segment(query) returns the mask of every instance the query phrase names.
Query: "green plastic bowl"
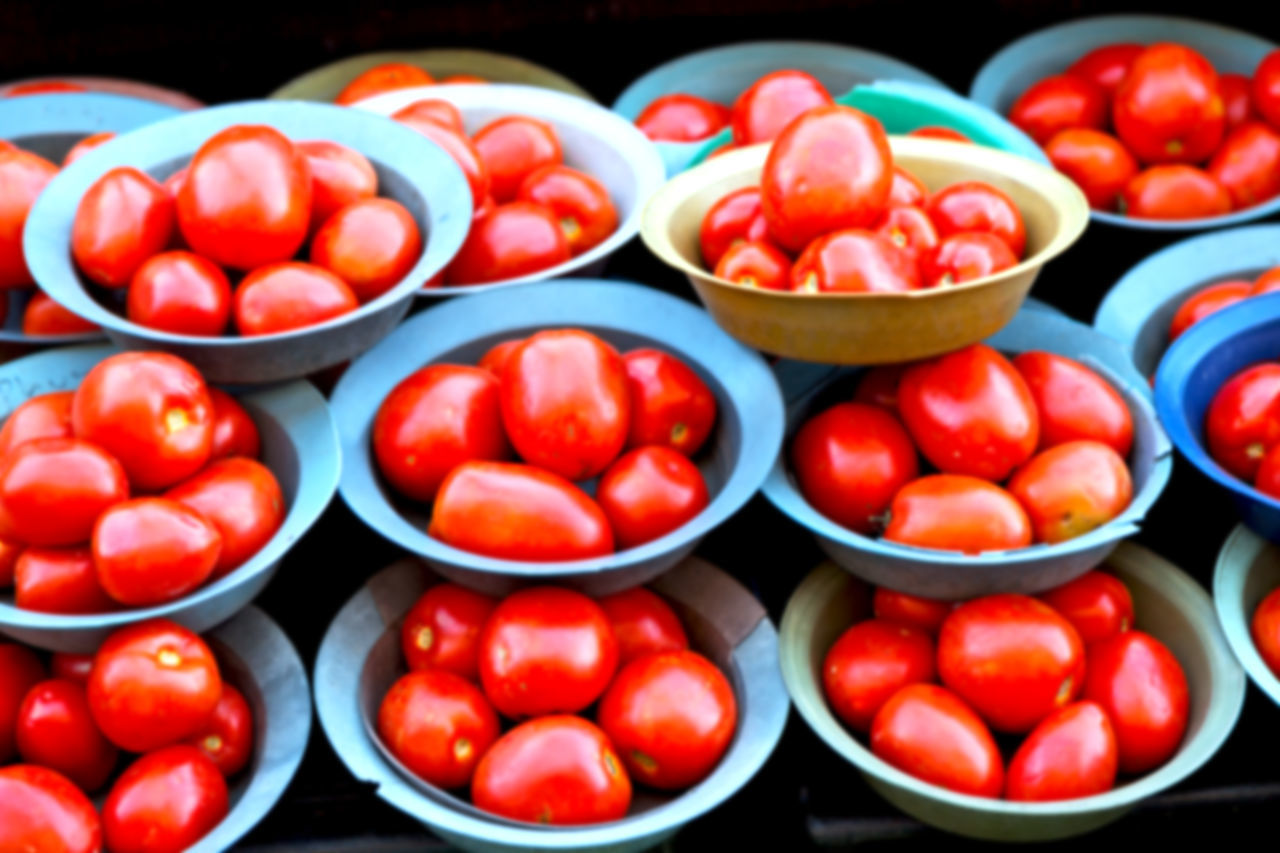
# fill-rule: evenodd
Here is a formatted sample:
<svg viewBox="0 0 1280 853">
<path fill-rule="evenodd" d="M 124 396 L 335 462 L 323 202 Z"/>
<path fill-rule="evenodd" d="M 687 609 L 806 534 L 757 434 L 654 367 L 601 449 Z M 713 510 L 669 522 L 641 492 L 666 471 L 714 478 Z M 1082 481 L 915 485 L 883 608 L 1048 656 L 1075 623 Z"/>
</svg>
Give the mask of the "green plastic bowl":
<svg viewBox="0 0 1280 853">
<path fill-rule="evenodd" d="M 1079 835 L 1116 820 L 1145 799 L 1162 792 L 1190 775 L 1214 755 L 1233 729 L 1245 699 L 1245 679 L 1220 628 L 1208 595 L 1191 577 L 1156 554 L 1125 542 L 1107 560 L 1106 566 L 1125 582 L 1134 598 L 1137 627 L 1158 638 L 1170 648 L 1187 673 L 1191 702 L 1188 732 L 1179 752 L 1161 768 L 1102 795 L 1047 803 L 1019 803 L 960 794 L 913 777 L 878 759 L 838 721 L 826 703 L 821 684 L 821 665 L 827 651 L 847 627 L 870 613 L 870 589 L 833 563 L 823 564 L 805 579 L 787 604 L 780 628 L 780 661 L 786 686 L 800 714 L 819 737 L 861 771 L 871 787 L 899 809 L 929 825 L 961 835 L 992 841 L 1046 841 Z"/>
<path fill-rule="evenodd" d="M 1265 596 L 1280 586 L 1280 547 L 1264 539 L 1243 525 L 1238 525 L 1228 537 L 1218 555 L 1213 582 L 1213 595 L 1219 621 L 1234 654 L 1256 686 L 1280 706 L 1280 681 L 1263 660 L 1252 639 L 1250 627 L 1255 610 Z"/>
</svg>

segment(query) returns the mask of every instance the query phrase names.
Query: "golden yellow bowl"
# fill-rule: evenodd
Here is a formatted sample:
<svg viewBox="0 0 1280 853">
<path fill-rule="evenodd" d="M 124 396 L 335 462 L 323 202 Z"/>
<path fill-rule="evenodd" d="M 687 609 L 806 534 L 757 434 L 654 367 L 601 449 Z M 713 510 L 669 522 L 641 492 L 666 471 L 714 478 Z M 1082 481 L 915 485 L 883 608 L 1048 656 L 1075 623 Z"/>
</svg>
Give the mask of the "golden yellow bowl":
<svg viewBox="0 0 1280 853">
<path fill-rule="evenodd" d="M 701 264 L 699 229 L 708 208 L 729 192 L 758 183 L 770 147 L 762 144 L 716 157 L 671 179 L 649 200 L 640 231 L 647 246 L 665 263 L 685 273 L 716 322 L 736 339 L 759 350 L 788 358 L 831 364 L 878 364 L 918 359 L 943 353 L 983 340 L 1013 319 L 1044 264 L 1067 249 L 1082 233 L 1089 220 L 1088 201 L 1072 181 L 1052 169 L 1016 155 L 984 147 L 923 138 L 890 137 L 895 163 L 909 170 L 933 191 L 963 180 L 983 180 L 1006 192 L 1020 208 L 1027 231 L 1027 255 L 1019 264 L 996 275 L 958 285 L 899 293 L 849 293 L 803 294 L 747 288 L 716 277 Z"/>
</svg>

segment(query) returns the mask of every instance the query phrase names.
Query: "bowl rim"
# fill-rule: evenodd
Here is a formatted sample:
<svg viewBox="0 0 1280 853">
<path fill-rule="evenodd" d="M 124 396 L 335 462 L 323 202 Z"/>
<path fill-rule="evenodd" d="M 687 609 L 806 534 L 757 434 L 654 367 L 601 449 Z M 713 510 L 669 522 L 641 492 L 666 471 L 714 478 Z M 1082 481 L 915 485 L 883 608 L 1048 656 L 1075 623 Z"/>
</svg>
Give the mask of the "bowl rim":
<svg viewBox="0 0 1280 853">
<path fill-rule="evenodd" d="M 1256 687 L 1280 706 L 1280 678 L 1273 673 L 1262 658 L 1253 642 L 1249 626 L 1252 620 L 1251 615 L 1241 606 L 1244 588 L 1251 566 L 1263 550 L 1276 547 L 1243 524 L 1238 524 L 1228 535 L 1216 558 L 1212 586 L 1214 604 L 1220 624 L 1234 655 Z"/>
</svg>

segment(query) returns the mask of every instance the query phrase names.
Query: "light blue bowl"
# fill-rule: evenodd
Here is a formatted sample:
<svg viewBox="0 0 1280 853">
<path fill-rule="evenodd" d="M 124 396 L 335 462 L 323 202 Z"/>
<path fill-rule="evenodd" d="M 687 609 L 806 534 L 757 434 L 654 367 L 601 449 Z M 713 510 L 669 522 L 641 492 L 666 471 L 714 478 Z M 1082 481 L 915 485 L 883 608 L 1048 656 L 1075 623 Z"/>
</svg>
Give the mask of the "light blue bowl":
<svg viewBox="0 0 1280 853">
<path fill-rule="evenodd" d="M 1275 703 L 1280 706 L 1280 679 L 1267 665 L 1257 650 L 1251 635 L 1251 626 L 1254 612 L 1265 597 L 1280 586 L 1280 549 L 1240 524 L 1231 532 L 1218 555 L 1213 580 L 1213 598 L 1218 617 L 1233 653 L 1255 685 Z"/>
</svg>

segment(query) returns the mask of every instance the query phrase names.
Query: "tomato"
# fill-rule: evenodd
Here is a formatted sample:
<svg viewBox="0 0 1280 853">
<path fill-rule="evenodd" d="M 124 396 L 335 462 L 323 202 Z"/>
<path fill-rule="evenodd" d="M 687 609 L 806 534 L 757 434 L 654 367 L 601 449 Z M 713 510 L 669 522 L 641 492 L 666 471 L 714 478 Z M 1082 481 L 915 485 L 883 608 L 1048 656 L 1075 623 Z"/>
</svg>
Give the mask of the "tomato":
<svg viewBox="0 0 1280 853">
<path fill-rule="evenodd" d="M 29 690 L 22 702 L 16 722 L 16 740 L 19 753 L 24 762 L 48 768 L 64 775 L 84 791 L 94 791 L 102 786 L 115 766 L 118 751 L 99 731 L 91 716 L 84 686 L 74 682 L 56 679 L 42 682 Z"/>
<path fill-rule="evenodd" d="M 1133 434 L 1132 416 L 1124 399 L 1109 382 L 1084 364 L 1060 355 L 1043 351 L 1027 351 L 1016 356 L 1011 362 L 1029 389 L 1039 416 L 1040 431 L 1038 449 L 1042 450 L 1071 441 L 1086 439 L 1106 444 L 1122 457 L 1127 457 L 1132 446 Z"/>
<path fill-rule="evenodd" d="M 924 206 L 928 197 L 928 191 L 925 185 L 919 179 L 902 167 L 895 165 L 892 170 L 891 187 L 887 202 L 888 207 L 901 206 Z"/>
<path fill-rule="evenodd" d="M 1086 645 L 1099 641 L 1129 630 L 1133 623 L 1134 609 L 1131 595 L 1125 585 L 1113 575 L 1095 570 L 1039 595 L 1040 599 L 1056 610 L 1073 625 Z"/>
<path fill-rule="evenodd" d="M 1045 147 L 1045 152 L 1056 169 L 1069 177 L 1084 193 L 1092 208 L 1107 211 L 1114 210 L 1122 192 L 1140 170 L 1137 161 L 1118 139 L 1102 131 L 1088 128 L 1073 128 L 1060 131 L 1051 138 Z"/>
<path fill-rule="evenodd" d="M 500 118 L 484 126 L 473 137 L 473 142 L 492 179 L 490 190 L 496 201 L 501 204 L 515 199 L 522 183 L 532 173 L 544 167 L 561 163 L 563 158 L 560 143 L 555 129 L 549 123 L 527 116 L 514 115 Z"/>
<path fill-rule="evenodd" d="M 1255 296 L 1280 291 L 1280 267 L 1275 267 L 1261 274 L 1254 282 L 1250 292 L 1250 296 Z"/>
<path fill-rule="evenodd" d="M 782 248 L 799 251 L 819 237 L 840 229 L 871 227 L 885 210 L 892 184 L 892 156 L 884 130 L 877 120 L 849 107 L 834 105 L 813 109 L 785 129 L 776 139 L 765 163 L 761 179 L 762 207 L 770 235 Z"/>
<path fill-rule="evenodd" d="M 1280 678 L 1280 587 L 1267 595 L 1255 610 L 1250 623 L 1251 636 L 1259 654 L 1272 672 Z"/>
<path fill-rule="evenodd" d="M 1128 506 L 1132 497 L 1132 479 L 1123 459 L 1110 446 L 1094 441 L 1070 441 L 1041 452 L 1017 470 L 1007 484 L 1008 490 L 1022 503 L 1032 523 L 1036 541 L 1053 544 L 1075 538 L 1110 522 Z"/>
<path fill-rule="evenodd" d="M 19 542 L 0 539 L 0 589 L 11 588 L 14 584 L 14 573 L 17 560 L 24 549 L 23 545 Z"/>
<path fill-rule="evenodd" d="M 908 132 L 907 136 L 945 140 L 972 144 L 973 140 L 964 134 L 950 127 L 929 125 L 918 127 Z"/>
<path fill-rule="evenodd" d="M 912 438 L 924 456 L 944 473 L 970 475 L 1000 482 L 1035 452 L 1039 438 L 1039 418 L 1032 393 L 1019 373 L 1003 355 L 983 344 L 978 344 L 916 364 L 905 372 L 899 384 L 899 411 Z"/>
<path fill-rule="evenodd" d="M 933 682 L 936 678 L 933 642 L 928 633 L 919 628 L 877 619 L 871 619 L 856 624 L 844 631 L 827 652 L 822 667 L 823 690 L 837 717 L 859 732 L 869 732 L 877 712 L 898 690 L 911 684 Z"/>
<path fill-rule="evenodd" d="M 176 203 L 179 193 L 188 173 L 188 169 L 184 167 L 173 173 L 164 180 L 162 184 Z"/>
<path fill-rule="evenodd" d="M 99 516 L 112 505 L 127 498 L 129 493 L 125 472 L 117 461 L 98 447 L 77 439 L 43 438 L 24 443 L 0 459 L 0 535 L 31 545 L 46 546 L 69 546 L 87 541 Z"/>
<path fill-rule="evenodd" d="M 479 205 L 474 209 L 472 220 L 473 224 L 482 220 L 492 214 L 497 207 L 497 202 L 493 199 L 492 195 L 486 194 Z M 437 286 L 443 282 L 443 271 L 436 274 L 433 279 Z M 432 282 L 428 281 L 428 285 Z"/>
<path fill-rule="evenodd" d="M 688 458 L 676 451 L 663 446 L 648 446 L 627 451 L 600 475 L 595 497 L 610 522 L 618 549 L 634 548 L 671 533 L 695 518 L 709 503 L 708 491 L 701 472 Z"/>
<path fill-rule="evenodd" d="M 1280 364 L 1262 363 L 1238 372 L 1220 388 L 1211 402 L 1205 418 L 1205 432 L 1209 453 L 1218 464 L 1236 476 L 1248 482 L 1254 482 L 1263 456 L 1280 441 Z"/>
<path fill-rule="evenodd" d="M 1193 324 L 1219 310 L 1253 295 L 1253 283 L 1246 281 L 1227 281 L 1198 290 L 1181 304 L 1171 320 L 1168 336 L 1171 343 Z"/>
<path fill-rule="evenodd" d="M 968 703 L 996 730 L 1017 733 L 1029 731 L 1048 715 L 1073 701 L 1081 690 L 1085 676 L 1085 647 L 1071 623 L 1043 602 L 1024 595 L 1002 594 L 975 599 L 956 608 L 942 624 L 938 639 L 938 671 L 943 683 Z"/>
<path fill-rule="evenodd" d="M 213 408 L 214 430 L 210 461 L 228 457 L 238 456 L 257 458 L 260 453 L 260 437 L 256 424 L 246 410 L 231 395 L 210 386 L 209 393 Z"/>
<path fill-rule="evenodd" d="M 1032 527 L 1025 511 L 1016 499 L 1002 488 L 984 480 L 968 476 L 941 474 L 919 478 L 898 491 L 889 507 L 889 521 L 883 533 L 883 539 L 917 547 L 970 553 L 1026 547 L 1032 543 Z"/>
<path fill-rule="evenodd" d="M 1000 273 L 1017 265 L 1018 260 L 1006 243 L 993 234 L 977 231 L 957 233 L 945 238 L 933 249 L 923 254 L 919 262 L 920 275 L 924 287 L 946 287 L 978 280 Z"/>
<path fill-rule="evenodd" d="M 625 353 L 623 359 L 631 410 L 629 431 L 626 446 L 631 448 L 653 445 L 665 446 L 691 457 L 703 446 L 715 423 L 717 411 L 716 396 L 697 373 L 677 357 L 657 349 L 643 348 Z"/>
<path fill-rule="evenodd" d="M 1259 120 L 1243 124 L 1229 132 L 1207 166 L 1207 172 L 1223 186 L 1231 197 L 1233 207 L 1237 209 L 1253 206 L 1280 194 L 1280 134 Z"/>
<path fill-rule="evenodd" d="M 75 144 L 63 158 L 61 166 L 65 168 L 91 150 L 116 137 L 116 133 L 108 131 L 89 135 Z"/>
<path fill-rule="evenodd" d="M 899 364 L 883 365 L 867 369 L 862 375 L 855 390 L 854 402 L 877 406 L 896 414 L 898 398 L 898 387 L 902 374 L 911 366 L 908 362 Z"/>
<path fill-rule="evenodd" d="M 85 86 L 70 81 L 56 80 L 40 80 L 10 85 L 4 93 L 2 97 L 17 97 L 41 94 L 53 94 L 80 93 L 89 91 Z"/>
<path fill-rule="evenodd" d="M 269 469 L 251 458 L 234 457 L 215 461 L 195 476 L 167 492 L 165 497 L 182 505 L 202 516 L 217 530 L 221 543 L 218 559 L 210 578 L 217 580 L 250 560 L 272 539 L 280 528 L 288 510 L 280 485 Z"/>
<path fill-rule="evenodd" d="M 410 670 L 415 671 L 431 669 L 447 671 L 474 682 L 479 678 L 479 637 L 483 626 L 498 603 L 496 599 L 451 583 L 442 583 L 429 588 L 415 603 L 406 616 L 401 631 L 401 648 Z"/>
<path fill-rule="evenodd" d="M 335 98 L 334 103 L 345 106 L 387 92 L 400 89 L 431 85 L 436 82 L 432 75 L 417 66 L 401 62 L 389 62 L 377 65 L 363 72 L 350 81 Z"/>
<path fill-rule="evenodd" d="M 187 745 L 175 745 L 145 755 L 129 767 L 114 784 L 102 808 L 104 832 L 108 848 L 114 853 L 179 853 L 189 848 L 218 825 L 229 812 L 229 798 L 226 784 L 216 765 L 198 749 Z"/>
<path fill-rule="evenodd" d="M 70 335 L 98 331 L 101 327 L 74 314 L 38 290 L 32 296 L 25 309 L 22 324 L 23 334 L 36 336 L 51 335 Z"/>
<path fill-rule="evenodd" d="M 22 701 L 31 688 L 46 678 L 45 668 L 39 659 L 30 650 L 16 644 L 0 642 L 0 763 L 6 763 L 12 759 L 15 751 L 15 729 Z M 0 809 L 4 799 L 0 798 Z"/>
<path fill-rule="evenodd" d="M 1273 50 L 1261 62 L 1254 71 L 1251 86 L 1252 103 L 1257 112 L 1273 127 L 1280 127 L 1280 50 Z"/>
<path fill-rule="evenodd" d="M 115 630 L 98 650 L 88 685 L 88 698 L 95 722 L 106 737 L 121 748 L 131 752 L 147 752 L 190 737 L 202 729 L 217 706 L 222 689 L 218 665 L 208 646 L 193 632 L 168 620 L 154 619 Z"/>
<path fill-rule="evenodd" d="M 46 185 L 58 172 L 58 167 L 41 157 L 15 148 L 11 150 L 0 150 L 0 288 L 26 287 L 35 283 L 26 265 L 22 244 L 24 228 L 29 211 Z"/>
<path fill-rule="evenodd" d="M 1107 93 L 1092 82 L 1075 76 L 1058 75 L 1044 78 L 1027 89 L 1013 104 L 1008 117 L 1011 122 L 1025 132 L 1042 146 L 1061 131 L 1073 128 L 1103 129 L 1107 119 Z"/>
<path fill-rule="evenodd" d="M 799 116 L 815 108 L 834 105 L 833 98 L 819 80 L 804 72 L 796 70 L 780 70 L 761 77 L 739 95 L 732 108 L 731 119 L 734 145 L 744 146 L 773 140 Z"/>
<path fill-rule="evenodd" d="M 53 678 L 77 682 L 83 685 L 87 686 L 93 663 L 93 655 L 56 652 L 51 656 L 50 673 Z"/>
<path fill-rule="evenodd" d="M 907 251 L 916 260 L 939 243 L 939 236 L 936 228 L 926 212 L 919 206 L 891 206 L 877 224 L 876 233 L 886 238 L 900 249 Z"/>
<path fill-rule="evenodd" d="M 912 255 L 884 236 L 860 229 L 845 229 L 828 234 L 813 241 L 796 260 L 791 272 L 792 291 L 804 293 L 847 292 L 882 293 L 904 292 L 920 287 L 919 275 Z"/>
<path fill-rule="evenodd" d="M 245 337 L 275 334 L 320 324 L 356 310 L 360 306 L 357 296 L 341 278 L 324 268 L 310 263 L 288 262 L 261 267 L 248 274 L 241 282 L 234 295 L 234 313 L 236 328 Z"/>
<path fill-rule="evenodd" d="M 619 648 L 619 667 L 624 667 L 631 662 L 647 655 L 683 650 L 689 647 L 687 636 L 679 618 L 662 597 L 643 587 L 634 588 L 600 598 L 597 602 L 608 618 Z"/>
<path fill-rule="evenodd" d="M 76 212 L 72 229 L 71 250 L 74 261 L 90 280 L 107 287 L 118 288 L 127 286 L 138 268 L 150 257 L 164 250 L 172 241 L 175 224 L 175 208 L 173 199 L 161 185 L 144 173 L 132 167 L 118 167 L 107 172 L 92 185 L 82 198 Z"/>
<path fill-rule="evenodd" d="M 315 235 L 310 251 L 310 259 L 312 263 L 335 274 L 349 286 L 359 301 L 366 302 L 376 298 L 400 282 L 418 261 L 422 250 L 422 242 L 417 224 L 407 209 L 394 200 L 382 198 L 372 198 L 351 203 L 330 217 Z"/>
<path fill-rule="evenodd" d="M 441 147 L 458 165 L 467 181 L 472 195 L 473 209 L 477 212 L 483 208 L 485 199 L 489 197 L 492 181 L 489 170 L 476 147 L 463 133 L 441 124 L 436 118 L 427 119 L 417 115 L 397 115 L 396 120 L 416 131 Z"/>
<path fill-rule="evenodd" d="M 792 270 L 791 259 L 784 253 L 766 241 L 741 241 L 733 244 L 722 256 L 714 271 L 716 277 L 744 287 L 781 291 L 789 290 Z"/>
<path fill-rule="evenodd" d="M 520 185 L 516 199 L 545 206 L 558 218 L 572 254 L 576 256 L 593 248 L 602 242 L 617 229 L 618 215 L 605 186 L 590 175 L 564 165 L 548 165 L 530 173 Z"/>
<path fill-rule="evenodd" d="M 1250 93 L 1251 81 L 1249 77 L 1239 74 L 1220 74 L 1218 78 L 1219 92 L 1223 100 L 1226 129 L 1229 133 L 1233 128 L 1250 121 L 1259 119 L 1260 117 L 1252 102 Z"/>
<path fill-rule="evenodd" d="M 1098 703 L 1108 715 L 1115 730 L 1121 772 L 1130 775 L 1144 773 L 1162 765 L 1178 751 L 1188 724 L 1189 702 L 1188 684 L 1181 665 L 1165 645 L 1155 638 L 1139 631 L 1131 630 L 1093 644 L 1088 653 L 1088 673 L 1084 687 L 1084 698 Z"/>
<path fill-rule="evenodd" d="M 968 181 L 950 185 L 931 196 L 926 207 L 940 237 L 944 238 L 960 233 L 973 231 L 991 233 L 1004 241 L 1016 257 L 1021 257 L 1026 245 L 1025 226 L 1017 206 L 1009 196 L 992 185 L 978 181 Z"/>
<path fill-rule="evenodd" d="M 129 352 L 108 357 L 96 365 L 82 381 L 73 399 L 72 418 L 76 437 L 97 444 L 120 461 L 134 488 L 151 491 L 162 489 L 188 478 L 205 465 L 211 451 L 213 431 L 213 409 L 205 382 L 197 370 L 179 357 L 157 352 Z"/>
<path fill-rule="evenodd" d="M 716 134 L 730 123 L 732 114 L 728 108 L 720 104 L 694 95 L 676 93 L 661 96 L 648 104 L 635 120 L 636 125 L 650 140 L 665 142 L 687 142 L 700 141 Z"/>
<path fill-rule="evenodd" d="M 1165 219 L 1195 219 L 1224 215 L 1231 211 L 1231 196 L 1218 180 L 1203 170 L 1188 165 L 1165 165 L 1150 167 L 1135 177 L 1124 190 L 1121 201 L 1121 212 L 1136 218 Z"/>
<path fill-rule="evenodd" d="M 97 578 L 91 550 L 87 547 L 65 548 L 49 548 L 29 547 L 22 552 L 15 565 L 15 585 L 14 602 L 20 609 L 59 614 L 97 614 L 106 613 L 116 609 L 116 603 L 105 591 Z"/>
<path fill-rule="evenodd" d="M 224 682 L 220 699 L 210 719 L 201 732 L 188 739 L 187 744 L 201 750 L 217 767 L 224 777 L 232 777 L 247 765 L 252 754 L 254 741 L 254 727 L 251 709 L 243 695 L 231 685 Z"/>
<path fill-rule="evenodd" d="M 572 590 L 547 586 L 522 589 L 507 597 L 495 608 L 480 634 L 480 677 L 486 695 L 500 713 L 514 719 L 550 714 L 579 712 L 597 700 L 611 681 L 618 665 L 618 646 L 606 614 L 594 601 Z"/>
<path fill-rule="evenodd" d="M 510 358 L 503 377 L 500 397 L 503 422 L 515 451 L 526 461 L 571 480 L 587 479 L 600 473 L 617 457 L 627 440 L 631 410 L 626 370 L 622 358 L 610 344 L 585 331 L 568 329 L 542 331 L 526 339 Z"/>
<path fill-rule="evenodd" d="M 743 241 L 765 241 L 768 236 L 768 228 L 763 211 L 760 187 L 748 186 L 727 194 L 717 201 L 704 216 L 700 227 L 699 242 L 702 259 L 708 269 L 715 269 L 726 252 L 734 245 Z"/>
<path fill-rule="evenodd" d="M 441 99 L 432 99 L 428 98 L 416 101 L 402 108 L 390 116 L 395 120 L 400 121 L 418 122 L 420 121 L 433 122 L 465 136 L 465 126 L 462 114 L 451 102 Z"/>
<path fill-rule="evenodd" d="M 1104 793 L 1114 787 L 1118 764 L 1116 735 L 1102 706 L 1085 700 L 1063 708 L 1046 717 L 1026 738 L 1009 765 L 1006 780 L 1005 797 L 1014 801 L 1054 801 L 1072 799 Z"/>
<path fill-rule="evenodd" d="M 0 769 L 0 849 L 28 853 L 100 853 L 102 849 L 102 831 L 97 812 L 90 800 L 66 777 L 50 769 L 28 765 L 14 765 Z"/>
<path fill-rule="evenodd" d="M 490 371 L 496 377 L 501 377 L 511 356 L 523 341 L 523 339 L 511 339 L 499 343 L 490 348 L 480 359 L 477 366 Z"/>
<path fill-rule="evenodd" d="M 954 607 L 951 602 L 921 597 L 883 587 L 877 587 L 873 595 L 872 605 L 874 616 L 878 619 L 921 629 L 931 635 L 936 635 L 946 617 L 950 614 Z"/>
<path fill-rule="evenodd" d="M 430 784 L 447 789 L 462 787 L 470 783 L 477 765 L 500 735 L 498 716 L 479 689 L 458 675 L 445 671 L 427 670 L 408 673 L 395 682 L 382 700 L 377 719 L 378 732 L 388 749 L 409 771 Z"/>
<path fill-rule="evenodd" d="M 175 334 L 205 336 L 222 335 L 230 321 L 232 290 L 229 280 L 220 268 L 207 259 L 186 251 L 171 251 L 153 256 L 139 267 L 128 290 L 126 315 L 131 322 Z"/>
<path fill-rule="evenodd" d="M 1260 464 L 1253 484 L 1256 489 L 1272 497 L 1280 499 L 1280 455 L 1274 445 L 1264 456 Z"/>
<path fill-rule="evenodd" d="M 1112 116 L 1117 135 L 1137 158 L 1145 163 L 1196 163 L 1207 159 L 1221 143 L 1225 127 L 1225 109 L 1218 87 L 1217 74 L 1207 59 L 1189 47 L 1167 42 L 1149 47 L 1134 59 L 1129 71 L 1115 91 Z"/>
<path fill-rule="evenodd" d="M 174 600 L 194 591 L 209 578 L 218 564 L 223 547 L 222 537 L 217 527 L 202 514 L 175 500 L 148 497 L 118 503 L 102 514 L 94 530 L 92 543 L 93 559 L 102 586 L 113 599 L 129 606 L 150 606 Z"/>
<path fill-rule="evenodd" d="M 1135 59 L 1146 49 L 1144 45 L 1133 43 L 1115 43 L 1096 48 L 1083 55 L 1067 68 L 1065 74 L 1087 80 L 1103 90 L 1109 99 L 1113 96 L 1115 91 L 1128 73 Z"/>
<path fill-rule="evenodd" d="M 313 233 L 340 209 L 353 202 L 376 197 L 378 186 L 376 171 L 370 161 L 359 152 L 342 144 L 325 140 L 310 140 L 294 143 L 295 147 L 305 157 L 311 177 L 311 204 L 309 216 L 309 230 Z"/>
<path fill-rule="evenodd" d="M 74 391 L 58 391 L 32 397 L 23 402 L 9 414 L 0 430 L 0 459 L 18 445 L 37 438 L 72 438 L 71 409 Z"/>
<path fill-rule="evenodd" d="M 536 273 L 567 261 L 572 257 L 569 243 L 557 218 L 548 208 L 526 202 L 517 201 L 498 206 L 490 215 L 474 223 L 462 248 L 445 271 L 446 282 L 452 284 L 481 284 Z"/>
<path fill-rule="evenodd" d="M 983 721 L 958 697 L 944 688 L 929 684 L 914 684 L 899 690 L 881 708 L 874 719 L 871 730 L 871 749 L 874 755 L 893 766 L 924 781 L 958 792 L 978 796 L 999 797 L 1004 783 L 1003 763 L 995 741 Z"/>
</svg>

